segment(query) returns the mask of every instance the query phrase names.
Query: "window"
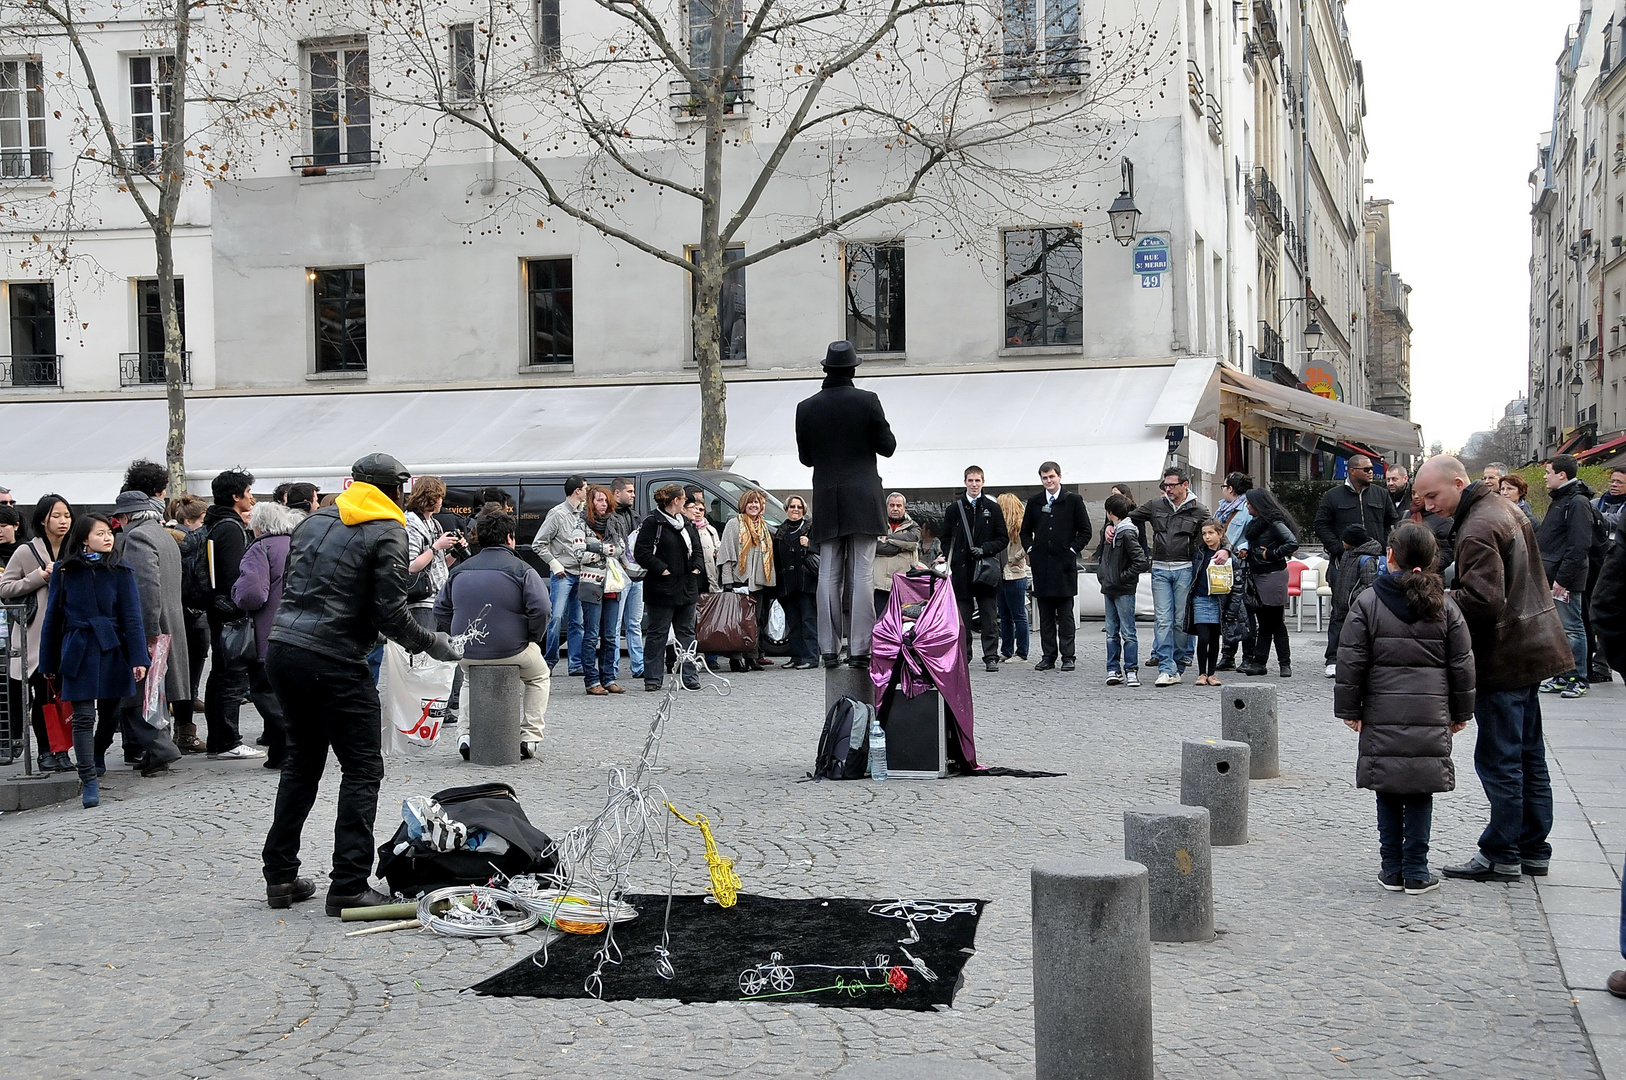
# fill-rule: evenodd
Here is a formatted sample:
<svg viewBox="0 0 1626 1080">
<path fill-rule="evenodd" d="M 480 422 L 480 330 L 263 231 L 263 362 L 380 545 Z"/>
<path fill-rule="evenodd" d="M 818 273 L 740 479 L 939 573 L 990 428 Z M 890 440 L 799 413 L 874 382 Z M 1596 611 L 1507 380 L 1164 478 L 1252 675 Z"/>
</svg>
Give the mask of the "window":
<svg viewBox="0 0 1626 1080">
<path fill-rule="evenodd" d="M 744 268 L 726 271 L 719 301 L 720 355 L 722 362 L 743 364 L 746 360 L 746 297 Z M 735 262 L 745 256 L 744 247 L 731 247 L 724 251 L 724 265 Z M 698 298 L 694 290 L 695 284 L 691 274 L 691 317 L 698 308 Z M 694 249 L 689 250 L 691 262 L 696 254 Z"/>
<path fill-rule="evenodd" d="M 691 64 L 697 73 L 716 77 L 726 66 L 729 59 L 742 43 L 744 29 L 743 14 L 743 0 L 688 0 L 688 22 Z M 712 40 L 712 23 L 716 4 L 726 4 L 725 21 L 725 42 L 717 43 Z"/>
<path fill-rule="evenodd" d="M 43 178 L 50 176 L 49 157 L 46 149 L 42 65 L 36 60 L 0 60 L 0 178 Z"/>
<path fill-rule="evenodd" d="M 1082 251 L 1080 231 L 1072 227 L 1008 231 L 1004 235 L 1006 295 L 1006 348 L 1058 345 L 1082 344 Z"/>
<path fill-rule="evenodd" d="M 365 289 L 364 268 L 313 270 L 308 274 L 314 286 L 315 336 L 315 368 L 318 373 L 343 372 L 365 372 L 367 366 Z"/>
<path fill-rule="evenodd" d="M 13 386 L 47 386 L 60 385 L 60 359 L 56 352 L 54 285 L 49 282 L 11 283 L 7 288 L 9 299 L 11 351 L 8 382 Z"/>
<path fill-rule="evenodd" d="M 131 150 L 132 165 L 137 169 L 146 170 L 154 166 L 159 148 L 163 146 L 172 108 L 173 56 L 137 56 L 129 58 L 132 145 Z"/>
<path fill-rule="evenodd" d="M 450 36 L 451 70 L 448 88 L 454 101 L 474 101 L 478 85 L 480 59 L 477 55 L 475 45 L 475 27 L 470 23 L 451 27 Z"/>
<path fill-rule="evenodd" d="M 1079 0 L 1004 0 L 1003 40 L 1004 52 L 1003 77 L 1006 82 L 1077 82 L 1081 73 L 1081 52 L 1079 40 Z"/>
<path fill-rule="evenodd" d="M 845 287 L 846 337 L 859 352 L 902 352 L 905 348 L 904 290 L 904 249 L 901 242 L 880 244 L 850 244 L 845 246 Z"/>
<path fill-rule="evenodd" d="M 365 45 L 313 49 L 310 53 L 311 165 L 322 166 L 371 164 L 375 159 L 371 144 L 369 82 L 369 54 Z"/>
<path fill-rule="evenodd" d="M 121 358 L 121 385 L 164 383 L 165 379 L 165 339 L 157 279 L 140 279 L 136 282 L 137 298 L 137 354 Z M 182 355 L 183 381 L 190 382 L 189 355 L 186 350 L 184 280 L 177 278 L 174 283 L 177 318 L 182 335 Z"/>
<path fill-rule="evenodd" d="M 557 62 L 561 53 L 561 36 L 559 0 L 538 0 L 537 11 L 537 33 L 540 56 L 544 63 L 551 64 Z"/>
<path fill-rule="evenodd" d="M 529 300 L 531 342 L 528 363 L 533 366 L 548 364 L 568 364 L 573 362 L 573 330 L 572 265 L 570 259 L 533 259 L 526 262 L 527 289 Z"/>
</svg>

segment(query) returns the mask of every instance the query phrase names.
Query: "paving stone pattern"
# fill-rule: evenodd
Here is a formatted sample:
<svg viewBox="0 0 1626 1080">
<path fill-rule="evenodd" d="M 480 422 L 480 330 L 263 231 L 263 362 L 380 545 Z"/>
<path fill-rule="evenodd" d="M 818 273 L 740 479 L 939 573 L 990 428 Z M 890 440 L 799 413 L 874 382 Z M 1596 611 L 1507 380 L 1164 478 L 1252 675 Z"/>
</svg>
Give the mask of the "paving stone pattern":
<svg viewBox="0 0 1626 1080">
<path fill-rule="evenodd" d="M 853 1062 L 925 1054 L 991 1063 L 1015 1079 L 1034 1075 L 1028 867 L 1048 854 L 1084 852 L 1121 856 L 1123 808 L 1178 800 L 1181 739 L 1220 735 L 1216 690 L 1103 687 L 1100 624 L 1085 624 L 1078 673 L 1035 673 L 1028 664 L 973 674 L 979 750 L 986 764 L 1066 771 L 1066 778 L 796 784 L 812 763 L 824 704 L 822 673 L 779 670 L 736 676 L 730 696 L 685 696 L 675 705 L 660 780 L 681 810 L 707 813 L 749 891 L 782 896 L 977 896 L 991 899 L 954 1010 L 932 1014 L 779 1005 L 481 999 L 459 991 L 534 950 L 531 938 L 478 942 L 407 932 L 352 939 L 320 910 L 338 771 L 332 765 L 305 836 L 307 868 L 320 878 L 318 900 L 278 913 L 264 906 L 258 854 L 270 816 L 276 777 L 257 762 L 183 761 L 167 779 L 110 773 L 97 811 L 68 805 L 0 816 L 0 1073 L 44 1080 L 102 1074 L 131 1077 L 332 1076 L 506 1075 L 552 1071 L 590 1077 L 821 1077 Z M 1331 681 L 1302 676 L 1280 683 L 1282 777 L 1253 783 L 1251 843 L 1213 851 L 1216 941 L 1152 947 L 1157 1069 L 1166 1080 L 1248 1077 L 1599 1077 L 1598 1065 L 1555 953 L 1555 934 L 1597 935 L 1598 926 L 1567 927 L 1545 911 L 1532 884 L 1450 884 L 1417 898 L 1378 889 L 1374 800 L 1353 787 L 1355 737 L 1330 716 Z M 608 766 L 636 759 L 655 695 L 588 698 L 563 674 L 555 683 L 541 762 L 487 770 L 463 763 L 448 742 L 428 759 L 389 758 L 379 833 L 389 835 L 403 797 L 493 777 L 513 782 L 537 825 L 559 833 L 597 811 Z M 1433 865 L 1467 856 L 1486 814 L 1465 736 L 1456 753 L 1461 790 L 1436 800 Z M 679 827 L 681 891 L 703 891 L 707 876 L 698 833 Z M 1594 993 L 1601 1023 L 1626 1032 L 1624 1004 Z M 1293 649 L 1312 660 L 1320 648 L 1304 633 Z M 636 886 L 653 891 L 663 882 L 652 866 Z M 1624 744 L 1614 725 L 1596 725 L 1615 748 Z M 674 956 L 676 965 L 707 963 L 706 956 Z M 1614 949 L 1612 925 L 1595 947 Z"/>
</svg>

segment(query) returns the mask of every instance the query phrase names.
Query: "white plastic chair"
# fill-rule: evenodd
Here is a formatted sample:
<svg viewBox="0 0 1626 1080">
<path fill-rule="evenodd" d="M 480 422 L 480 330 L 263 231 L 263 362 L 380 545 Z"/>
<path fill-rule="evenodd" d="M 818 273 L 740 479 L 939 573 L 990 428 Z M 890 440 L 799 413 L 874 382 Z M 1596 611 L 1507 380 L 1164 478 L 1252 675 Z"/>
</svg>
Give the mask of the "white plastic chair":
<svg viewBox="0 0 1626 1080">
<path fill-rule="evenodd" d="M 1301 632 L 1304 610 L 1303 601 L 1313 596 L 1315 601 L 1315 625 L 1317 631 L 1321 631 L 1324 612 L 1324 604 L 1330 607 L 1331 599 L 1331 588 L 1326 582 L 1327 559 L 1317 556 L 1313 556 L 1307 560 L 1301 583 L 1301 602 L 1297 611 L 1297 627 Z"/>
</svg>

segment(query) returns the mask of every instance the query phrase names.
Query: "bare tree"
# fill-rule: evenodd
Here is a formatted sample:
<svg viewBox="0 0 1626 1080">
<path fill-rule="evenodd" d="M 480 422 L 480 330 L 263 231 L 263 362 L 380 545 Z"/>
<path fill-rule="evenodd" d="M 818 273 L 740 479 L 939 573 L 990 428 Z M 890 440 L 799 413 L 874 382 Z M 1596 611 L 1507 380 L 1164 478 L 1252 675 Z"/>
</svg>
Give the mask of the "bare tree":
<svg viewBox="0 0 1626 1080">
<path fill-rule="evenodd" d="M 260 21 L 250 4 L 230 5 L 231 31 L 200 42 L 193 31 L 211 14 L 222 31 L 228 8 L 211 0 L 116 0 L 110 7 L 91 10 L 73 0 L 0 0 L 5 22 L 36 41 L 64 40 L 81 82 L 66 71 L 54 74 L 72 84 L 75 159 L 69 170 L 68 198 L 50 191 L 46 231 L 54 240 L 33 236 L 60 265 L 71 262 L 77 236 L 87 225 L 88 194 L 108 185 L 129 196 L 153 237 L 156 251 L 156 285 L 164 340 L 163 365 L 168 413 L 166 456 L 171 491 L 185 491 L 186 381 L 183 333 L 176 295 L 174 236 L 183 193 L 194 182 L 211 187 L 232 167 L 228 150 L 252 126 L 274 124 L 287 106 L 276 80 L 254 81 L 247 48 Z M 108 53 L 99 38 L 110 19 L 145 25 L 146 82 L 139 91 L 152 95 L 146 111 L 126 125 L 103 86 L 95 59 Z M 189 105 L 199 124 L 189 131 Z"/>
<path fill-rule="evenodd" d="M 453 0 L 368 0 L 370 35 L 383 41 L 373 68 L 373 96 L 429 111 L 437 132 L 473 129 L 517 167 L 514 179 L 489 178 L 486 213 L 524 220 L 563 215 L 691 275 L 693 352 L 701 390 L 700 467 L 720 468 L 725 451 L 726 395 L 719 314 L 728 274 L 877 217 L 932 219 L 941 228 L 986 228 L 990 206 L 1078 218 L 1095 209 L 1079 185 L 1118 166 L 1113 152 L 1165 88 L 1179 55 L 1165 33 L 1141 20 L 1081 29 L 1075 0 L 1056 0 L 1042 26 L 1031 17 L 1000 25 L 1020 4 L 988 6 L 975 0 L 594 0 L 581 33 L 561 36 L 556 0 L 485 0 L 474 10 Z M 772 216 L 777 240 L 743 254 L 729 252 L 747 223 Z M 668 199 L 693 231 L 673 244 Z M 797 188 L 805 206 L 787 210 L 784 192 Z"/>
</svg>

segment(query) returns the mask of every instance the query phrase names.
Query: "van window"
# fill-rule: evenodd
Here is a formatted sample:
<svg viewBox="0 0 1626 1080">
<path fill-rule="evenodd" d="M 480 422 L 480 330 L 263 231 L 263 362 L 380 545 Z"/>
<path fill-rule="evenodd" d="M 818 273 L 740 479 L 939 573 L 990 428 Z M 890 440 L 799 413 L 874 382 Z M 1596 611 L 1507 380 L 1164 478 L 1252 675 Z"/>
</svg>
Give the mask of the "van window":
<svg viewBox="0 0 1626 1080">
<path fill-rule="evenodd" d="M 699 488 L 705 493 L 707 517 L 720 534 L 727 522 L 737 515 L 738 500 L 755 485 L 742 477 L 712 474 L 701 482 L 691 478 L 668 476 L 645 481 L 645 492 L 648 505 L 654 508 L 654 491 L 668 483 L 679 483 L 687 489 Z M 782 503 L 769 491 L 763 517 L 770 529 L 777 529 L 787 516 Z"/>
</svg>

